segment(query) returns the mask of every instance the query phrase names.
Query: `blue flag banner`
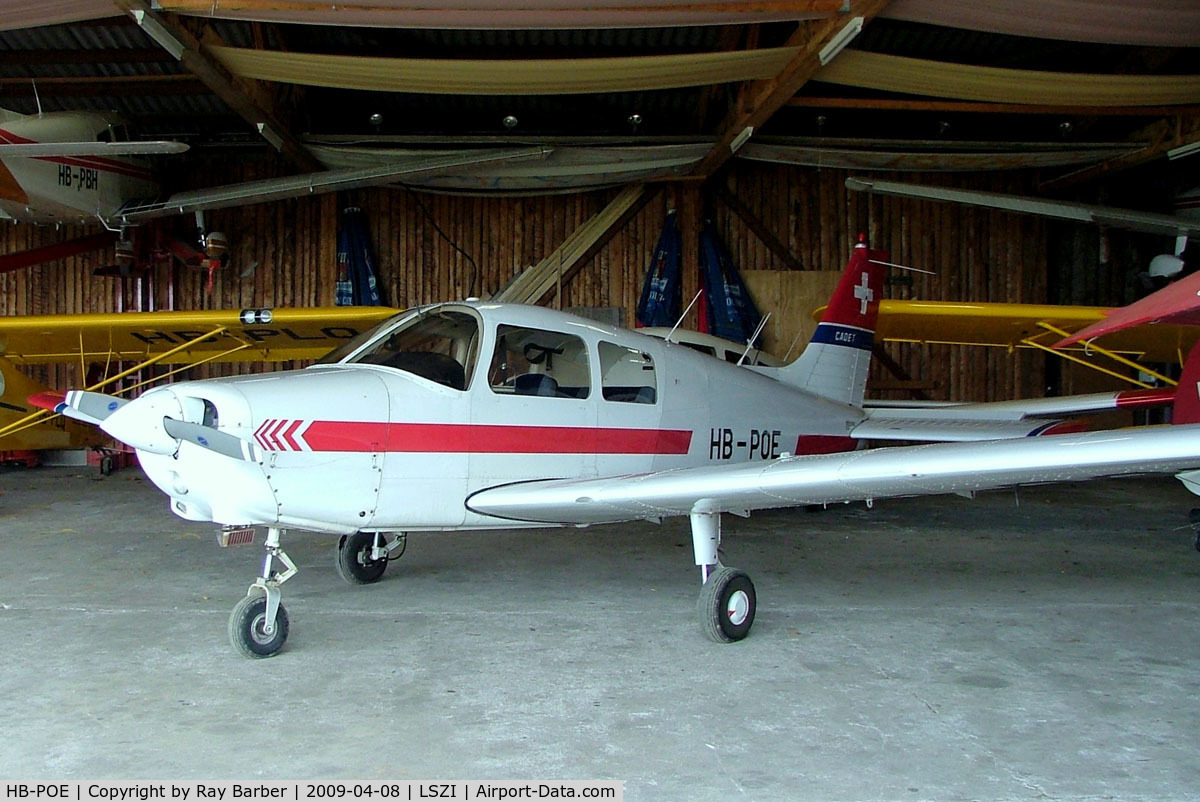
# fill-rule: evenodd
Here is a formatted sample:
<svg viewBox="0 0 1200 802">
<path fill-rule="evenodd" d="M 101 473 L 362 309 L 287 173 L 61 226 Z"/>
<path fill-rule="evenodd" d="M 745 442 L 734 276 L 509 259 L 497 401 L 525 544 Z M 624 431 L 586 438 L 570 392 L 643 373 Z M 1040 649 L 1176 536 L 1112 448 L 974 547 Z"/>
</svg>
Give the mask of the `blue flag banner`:
<svg viewBox="0 0 1200 802">
<path fill-rule="evenodd" d="M 668 214 L 650 266 L 648 270 L 636 312 L 638 327 L 673 326 L 678 319 L 680 311 L 681 277 L 680 258 L 681 244 L 676 222 L 676 213 L 673 209 Z"/>
<path fill-rule="evenodd" d="M 381 300 L 377 288 L 373 257 L 367 231 L 366 216 L 360 208 L 350 207 L 344 210 L 342 229 L 339 235 L 338 260 L 338 274 L 335 296 L 335 305 L 342 306 L 381 305 Z"/>
<path fill-rule="evenodd" d="M 760 321 L 761 317 L 747 291 L 736 268 L 718 238 L 710 222 L 706 221 L 700 240 L 700 258 L 702 287 L 704 291 L 705 315 L 709 333 L 739 343 L 746 343 L 754 333 Z M 760 343 L 755 343 L 755 347 L 760 347 Z"/>
</svg>

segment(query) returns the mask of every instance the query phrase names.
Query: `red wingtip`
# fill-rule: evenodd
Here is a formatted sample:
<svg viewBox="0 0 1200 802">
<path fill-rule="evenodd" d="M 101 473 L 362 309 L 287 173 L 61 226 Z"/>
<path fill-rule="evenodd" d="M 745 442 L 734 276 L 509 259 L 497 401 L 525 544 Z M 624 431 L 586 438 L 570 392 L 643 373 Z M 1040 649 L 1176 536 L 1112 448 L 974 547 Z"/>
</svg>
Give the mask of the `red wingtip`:
<svg viewBox="0 0 1200 802">
<path fill-rule="evenodd" d="M 51 411 L 57 411 L 60 405 L 65 404 L 66 396 L 65 392 L 53 391 L 43 391 L 27 397 L 28 402 L 37 407 Z"/>
</svg>

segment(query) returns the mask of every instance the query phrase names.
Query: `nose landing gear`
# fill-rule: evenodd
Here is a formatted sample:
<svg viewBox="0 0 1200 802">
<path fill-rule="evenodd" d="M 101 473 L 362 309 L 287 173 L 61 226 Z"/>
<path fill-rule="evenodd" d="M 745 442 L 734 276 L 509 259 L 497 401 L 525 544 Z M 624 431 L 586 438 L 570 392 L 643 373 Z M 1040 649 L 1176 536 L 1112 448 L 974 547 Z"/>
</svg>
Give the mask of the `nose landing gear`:
<svg viewBox="0 0 1200 802">
<path fill-rule="evenodd" d="M 252 658 L 271 657 L 282 648 L 288 636 L 289 620 L 281 601 L 280 586 L 297 573 L 297 567 L 280 546 L 281 529 L 272 527 L 267 530 L 266 551 L 261 575 L 249 589 L 246 597 L 234 607 L 228 622 L 228 631 L 231 643 L 244 656 Z M 276 558 L 285 566 L 284 572 L 274 572 L 273 565 Z"/>
</svg>

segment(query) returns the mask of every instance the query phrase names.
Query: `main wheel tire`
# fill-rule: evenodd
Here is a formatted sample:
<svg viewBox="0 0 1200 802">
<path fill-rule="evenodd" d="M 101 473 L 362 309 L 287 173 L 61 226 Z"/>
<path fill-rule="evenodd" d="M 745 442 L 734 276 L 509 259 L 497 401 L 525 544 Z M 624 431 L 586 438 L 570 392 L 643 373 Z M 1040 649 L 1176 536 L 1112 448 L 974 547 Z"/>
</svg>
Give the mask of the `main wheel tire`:
<svg viewBox="0 0 1200 802">
<path fill-rule="evenodd" d="M 748 575 L 739 569 L 721 567 L 709 576 L 702 589 L 698 601 L 698 608 L 704 633 L 712 640 L 723 643 L 738 641 L 747 636 L 753 623 L 756 609 L 756 595 L 754 587 Z"/>
<path fill-rule="evenodd" d="M 282 648 L 288 636 L 289 620 L 284 606 L 280 604 L 276 616 L 274 632 L 268 635 L 264 631 L 267 601 L 264 594 L 244 597 L 234 608 L 228 621 L 228 633 L 232 644 L 242 655 L 252 658 L 263 658 L 273 656 Z"/>
<path fill-rule="evenodd" d="M 385 556 L 377 560 L 371 559 L 371 553 L 374 543 L 374 533 L 358 532 L 344 537 L 340 540 L 337 555 L 337 567 L 339 575 L 348 582 L 354 584 L 370 584 L 378 581 L 385 572 L 389 558 Z"/>
</svg>

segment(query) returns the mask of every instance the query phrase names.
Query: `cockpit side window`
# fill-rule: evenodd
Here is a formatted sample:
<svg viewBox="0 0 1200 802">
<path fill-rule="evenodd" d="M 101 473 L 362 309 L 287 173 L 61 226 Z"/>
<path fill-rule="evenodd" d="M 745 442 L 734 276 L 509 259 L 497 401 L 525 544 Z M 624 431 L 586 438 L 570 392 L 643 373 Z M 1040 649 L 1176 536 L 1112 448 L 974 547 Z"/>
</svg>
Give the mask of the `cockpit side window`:
<svg viewBox="0 0 1200 802">
<path fill-rule="evenodd" d="M 476 319 L 471 314 L 450 310 L 416 316 L 409 324 L 396 329 L 350 359 L 348 363 L 371 364 L 394 368 L 414 374 L 456 390 L 468 390 L 472 370 L 477 360 L 479 329 Z"/>
<path fill-rule="evenodd" d="M 582 399 L 587 398 L 590 392 L 590 378 L 587 348 L 583 340 L 573 335 L 545 330 L 502 325 L 497 328 L 497 338 L 488 373 L 488 381 L 493 392 L 504 395 L 522 395 Z"/>
<path fill-rule="evenodd" d="M 657 384 L 654 362 L 650 355 L 636 349 L 601 341 L 598 348 L 601 371 L 603 397 L 609 401 L 632 403 L 654 404 L 657 399 Z"/>
</svg>

